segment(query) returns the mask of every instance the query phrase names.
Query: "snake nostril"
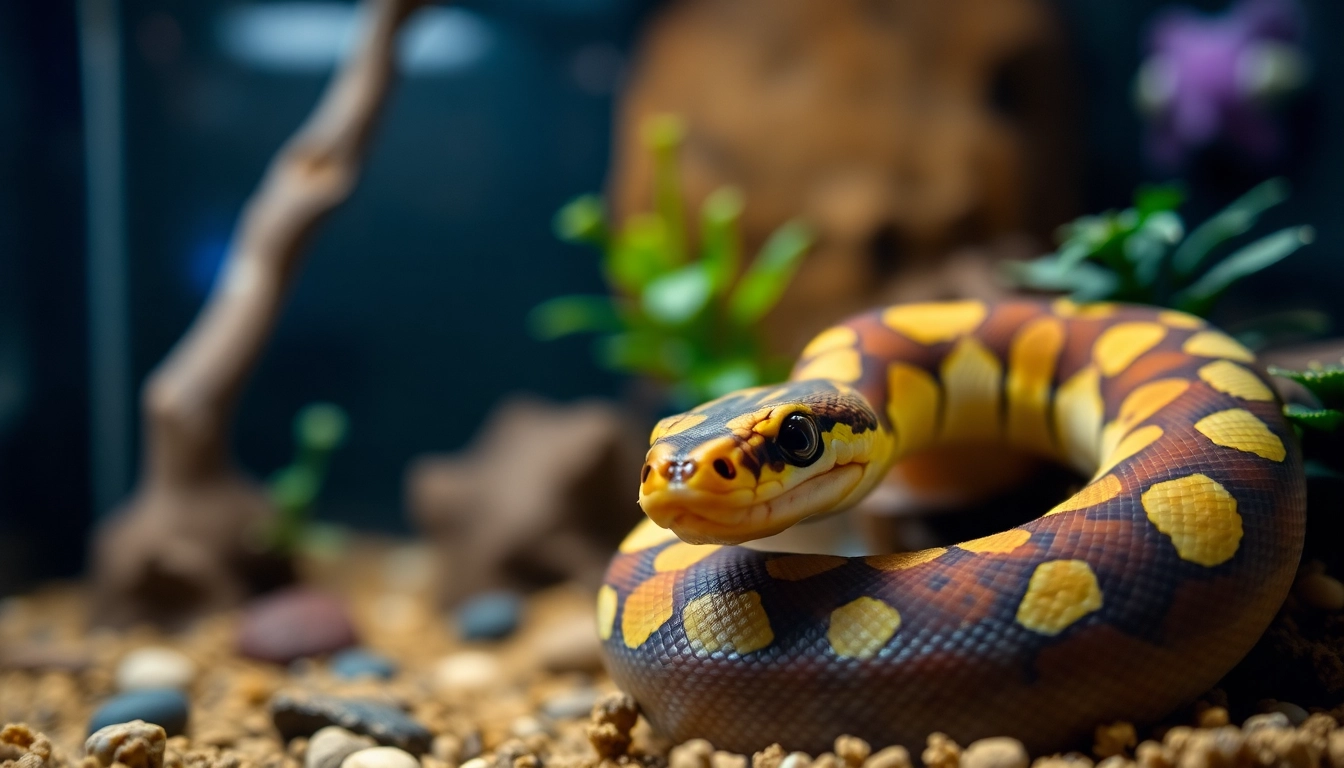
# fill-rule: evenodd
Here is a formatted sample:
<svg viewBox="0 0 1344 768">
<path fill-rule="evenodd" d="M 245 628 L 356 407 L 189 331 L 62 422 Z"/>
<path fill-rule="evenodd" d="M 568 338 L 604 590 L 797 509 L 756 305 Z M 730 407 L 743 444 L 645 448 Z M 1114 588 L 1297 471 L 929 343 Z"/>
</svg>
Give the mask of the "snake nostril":
<svg viewBox="0 0 1344 768">
<path fill-rule="evenodd" d="M 732 463 L 722 458 L 718 458 L 713 461 L 712 465 L 715 471 L 724 479 L 731 480 L 736 476 L 736 470 Z"/>
<path fill-rule="evenodd" d="M 645 464 L 643 468 L 641 479 L 641 483 L 647 482 L 649 478 L 652 471 L 652 464 Z"/>
</svg>

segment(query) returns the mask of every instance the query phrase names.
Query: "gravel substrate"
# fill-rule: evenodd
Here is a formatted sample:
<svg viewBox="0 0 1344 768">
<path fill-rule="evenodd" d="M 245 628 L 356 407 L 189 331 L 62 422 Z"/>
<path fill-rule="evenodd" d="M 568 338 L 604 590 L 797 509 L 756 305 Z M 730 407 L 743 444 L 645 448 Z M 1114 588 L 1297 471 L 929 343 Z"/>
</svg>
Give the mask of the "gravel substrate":
<svg viewBox="0 0 1344 768">
<path fill-rule="evenodd" d="M 1010 737 L 959 745 L 935 732 L 920 755 L 842 735 L 826 755 L 790 754 L 775 744 L 753 755 L 734 755 L 697 740 L 674 746 L 658 738 L 601 671 L 589 592 L 561 586 L 519 602 L 498 594 L 489 605 L 450 615 L 435 608 L 431 561 L 421 546 L 366 543 L 339 561 L 305 563 L 304 584 L 321 586 L 326 599 L 299 591 L 314 652 L 271 644 L 263 624 L 277 613 L 272 599 L 236 612 L 202 619 L 169 634 L 156 628 L 90 629 L 87 593 L 78 585 L 57 585 L 0 602 L 0 724 L 0 768 L 54 768 L 58 766 L 152 768 L 590 768 L 637 764 L 660 768 L 900 768 L 921 764 L 936 768 L 1230 768 L 1283 765 L 1344 767 L 1344 707 L 1330 672 L 1340 666 L 1344 587 L 1315 564 L 1305 566 L 1293 599 L 1265 641 L 1223 691 L 1215 691 L 1168 723 L 1140 733 L 1128 723 L 1100 724 L 1094 743 L 1063 755 L 1029 755 Z M 1282 675 L 1285 699 L 1305 690 L 1295 703 L 1259 697 Z"/>
</svg>

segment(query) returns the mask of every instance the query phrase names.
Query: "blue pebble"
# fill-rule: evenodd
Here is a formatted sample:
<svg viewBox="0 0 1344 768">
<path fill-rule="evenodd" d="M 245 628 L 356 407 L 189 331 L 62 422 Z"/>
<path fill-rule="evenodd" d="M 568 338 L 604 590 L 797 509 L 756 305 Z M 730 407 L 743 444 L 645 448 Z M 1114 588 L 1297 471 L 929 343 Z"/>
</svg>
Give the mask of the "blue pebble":
<svg viewBox="0 0 1344 768">
<path fill-rule="evenodd" d="M 397 674 L 397 666 L 392 661 L 378 654 L 364 649 L 352 648 L 337 653 L 330 659 L 329 668 L 333 675 L 343 679 L 353 679 L 363 677 L 370 677 L 378 679 L 390 679 Z"/>
<path fill-rule="evenodd" d="M 107 726 L 132 721 L 138 719 L 161 726 L 169 737 L 185 733 L 188 718 L 189 704 L 187 696 L 179 690 L 163 688 L 135 690 L 120 694 L 104 702 L 93 714 L 88 725 L 89 735 Z"/>
<path fill-rule="evenodd" d="M 504 638 L 512 634 L 517 628 L 520 622 L 523 602 L 520 596 L 511 592 L 502 591 L 483 593 L 464 602 L 457 610 L 457 616 L 459 631 L 464 640 L 495 640 Z"/>
</svg>

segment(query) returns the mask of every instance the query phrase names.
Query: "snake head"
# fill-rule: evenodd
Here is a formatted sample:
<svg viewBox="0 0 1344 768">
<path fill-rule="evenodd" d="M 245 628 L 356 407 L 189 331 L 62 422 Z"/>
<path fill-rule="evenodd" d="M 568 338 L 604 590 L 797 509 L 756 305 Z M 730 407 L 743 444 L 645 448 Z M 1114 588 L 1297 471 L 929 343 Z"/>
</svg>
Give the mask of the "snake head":
<svg viewBox="0 0 1344 768">
<path fill-rule="evenodd" d="M 842 509 L 862 497 L 885 469 L 891 440 L 868 401 L 851 387 L 823 380 L 810 380 L 739 391 L 664 420 L 655 427 L 641 478 L 639 503 L 651 520 L 691 543 L 737 543 L 773 535 L 811 516 Z"/>
</svg>

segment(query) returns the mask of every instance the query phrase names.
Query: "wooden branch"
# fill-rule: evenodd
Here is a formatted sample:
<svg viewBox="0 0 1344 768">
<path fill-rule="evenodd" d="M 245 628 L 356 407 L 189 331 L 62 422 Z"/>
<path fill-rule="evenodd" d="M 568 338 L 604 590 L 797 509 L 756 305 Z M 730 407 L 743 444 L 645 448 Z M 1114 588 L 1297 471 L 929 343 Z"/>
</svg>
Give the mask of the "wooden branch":
<svg viewBox="0 0 1344 768">
<path fill-rule="evenodd" d="M 151 484 L 187 485 L 231 472 L 229 429 L 238 398 L 273 330 L 310 239 L 325 216 L 347 199 L 354 187 L 378 117 L 394 78 L 397 33 L 407 17 L 428 0 L 366 0 L 362 5 L 366 24 L 360 44 L 332 80 L 314 113 L 276 156 L 259 188 L 245 206 L 222 271 L 206 304 L 185 336 L 150 375 L 141 394 L 146 445 L 142 481 Z"/>
</svg>

